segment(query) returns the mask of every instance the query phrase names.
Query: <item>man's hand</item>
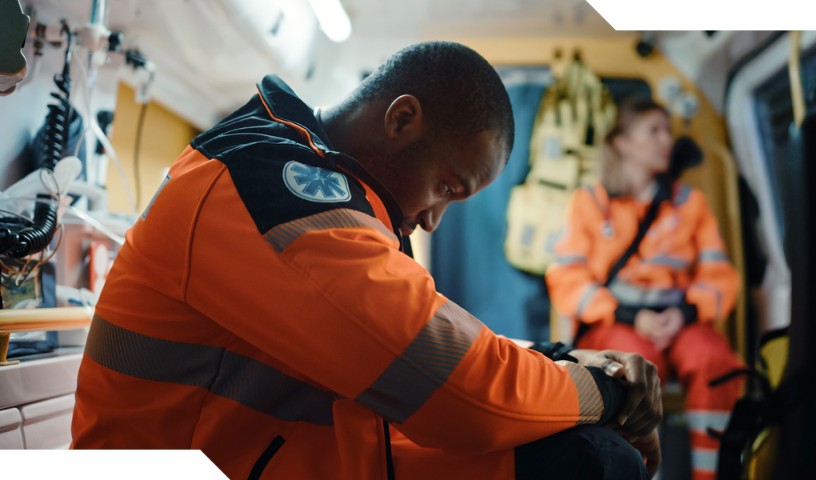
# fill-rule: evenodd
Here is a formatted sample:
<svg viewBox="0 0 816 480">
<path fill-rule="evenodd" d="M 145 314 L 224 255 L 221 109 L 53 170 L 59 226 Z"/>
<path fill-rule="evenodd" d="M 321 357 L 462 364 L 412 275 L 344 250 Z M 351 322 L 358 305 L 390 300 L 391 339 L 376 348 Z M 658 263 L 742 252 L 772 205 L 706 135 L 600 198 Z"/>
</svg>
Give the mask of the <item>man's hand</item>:
<svg viewBox="0 0 816 480">
<path fill-rule="evenodd" d="M 644 456 L 644 457 L 648 474 L 652 477 L 656 474 L 662 461 L 662 457 L 659 437 L 657 429 L 655 429 L 648 435 L 639 439 L 631 444 Z"/>
<path fill-rule="evenodd" d="M 646 438 L 655 429 L 662 419 L 662 404 L 660 382 L 655 365 L 638 354 L 621 352 L 612 350 L 597 351 L 576 349 L 569 353 L 577 359 L 581 365 L 598 367 L 612 377 L 625 379 L 627 384 L 627 397 L 617 420 L 618 425 L 616 429 L 633 444 L 642 438 Z"/>
</svg>

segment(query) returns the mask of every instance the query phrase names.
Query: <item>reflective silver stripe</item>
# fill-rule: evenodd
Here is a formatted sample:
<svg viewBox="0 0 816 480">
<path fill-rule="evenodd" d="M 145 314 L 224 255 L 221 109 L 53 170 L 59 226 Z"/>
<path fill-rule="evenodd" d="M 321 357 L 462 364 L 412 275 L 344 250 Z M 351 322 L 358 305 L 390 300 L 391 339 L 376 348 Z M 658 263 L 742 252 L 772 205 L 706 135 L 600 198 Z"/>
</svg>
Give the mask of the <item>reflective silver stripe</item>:
<svg viewBox="0 0 816 480">
<path fill-rule="evenodd" d="M 545 243 L 545 252 L 549 253 L 554 252 L 558 244 L 562 242 L 565 237 L 566 239 L 568 232 L 568 226 L 566 225 L 554 233 L 549 235 Z"/>
<path fill-rule="evenodd" d="M 567 266 L 577 264 L 585 264 L 587 260 L 587 257 L 583 255 L 560 255 L 556 256 L 555 263 L 561 266 Z"/>
<path fill-rule="evenodd" d="M 692 469 L 698 471 L 715 472 L 717 468 L 717 460 L 718 454 L 716 450 L 692 449 Z"/>
<path fill-rule="evenodd" d="M 690 430 L 705 433 L 709 427 L 715 430 L 722 431 L 726 428 L 731 413 L 727 411 L 687 411 L 685 414 L 686 421 Z"/>
<path fill-rule="evenodd" d="M 715 305 L 715 319 L 720 319 L 722 311 L 722 295 L 720 290 L 707 284 L 698 282 L 692 285 L 702 290 L 710 292 L 714 294 L 716 302 Z"/>
<path fill-rule="evenodd" d="M 708 262 L 728 262 L 729 258 L 725 252 L 721 250 L 704 250 L 700 252 L 697 260 L 699 263 Z"/>
<path fill-rule="evenodd" d="M 402 422 L 419 409 L 438 388 L 444 384 L 465 355 L 479 334 L 484 325 L 477 319 L 453 302 L 449 301 L 441 306 L 401 355 L 390 364 L 368 389 L 361 393 L 356 400 L 391 421 Z"/>
<path fill-rule="evenodd" d="M 691 194 L 692 190 L 690 186 L 685 184 L 683 184 L 679 187 L 678 191 L 673 200 L 674 205 L 678 207 L 682 205 L 687 202 Z"/>
<path fill-rule="evenodd" d="M 165 176 L 165 177 L 151 199 L 148 205 L 145 209 L 141 217 L 144 222 L 151 208 L 159 195 L 164 188 L 171 179 L 169 174 Z"/>
<path fill-rule="evenodd" d="M 684 259 L 676 257 L 672 257 L 667 255 L 661 255 L 657 256 L 642 260 L 645 263 L 660 265 L 665 265 L 677 269 L 682 269 L 687 267 L 691 263 Z"/>
<path fill-rule="evenodd" d="M 590 284 L 586 289 L 580 298 L 576 313 L 576 317 L 580 319 L 581 318 L 586 307 L 588 306 L 595 294 L 601 287 L 597 284 Z"/>
<path fill-rule="evenodd" d="M 603 398 L 592 375 L 583 367 L 577 364 L 569 362 L 564 365 L 567 369 L 578 391 L 579 415 L 578 425 L 582 424 L 597 423 L 603 415 L 604 409 L 604 405 Z"/>
<path fill-rule="evenodd" d="M 621 280 L 615 279 L 608 288 L 620 303 L 624 305 L 635 305 L 657 307 L 680 304 L 684 296 L 684 291 L 679 289 L 660 289 L 640 287 Z"/>
<path fill-rule="evenodd" d="M 390 231 L 376 218 L 359 211 L 341 208 L 342 209 L 333 209 L 275 226 L 265 233 L 264 237 L 273 247 L 277 252 L 281 252 L 303 234 L 314 231 L 347 228 L 368 228 L 376 230 L 395 242 L 397 237 Z"/>
<path fill-rule="evenodd" d="M 91 326 L 85 351 L 86 355 L 102 366 L 122 374 L 142 379 L 197 387 L 208 390 L 212 393 L 235 401 L 249 408 L 285 421 L 301 421 L 321 425 L 331 425 L 333 421 L 332 408 L 335 395 L 291 377 L 261 362 L 227 351 L 223 348 L 207 345 L 171 341 L 143 335 L 113 324 L 96 315 Z"/>
</svg>

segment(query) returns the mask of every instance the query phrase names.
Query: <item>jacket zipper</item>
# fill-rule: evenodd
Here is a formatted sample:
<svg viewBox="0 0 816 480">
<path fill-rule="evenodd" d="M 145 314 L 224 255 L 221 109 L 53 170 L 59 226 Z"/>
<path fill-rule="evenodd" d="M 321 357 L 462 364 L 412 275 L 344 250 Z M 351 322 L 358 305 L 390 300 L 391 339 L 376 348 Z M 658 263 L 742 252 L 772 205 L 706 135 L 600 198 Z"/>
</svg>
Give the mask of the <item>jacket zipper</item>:
<svg viewBox="0 0 816 480">
<path fill-rule="evenodd" d="M 258 480 L 266 467 L 276 453 L 284 443 L 285 439 L 281 436 L 277 435 L 256 461 L 249 475 L 248 480 Z"/>
<path fill-rule="evenodd" d="M 387 421 L 383 419 L 382 422 L 383 428 L 385 449 L 386 463 L 386 470 L 387 480 L 395 480 L 394 466 L 393 461 L 389 425 Z"/>
</svg>

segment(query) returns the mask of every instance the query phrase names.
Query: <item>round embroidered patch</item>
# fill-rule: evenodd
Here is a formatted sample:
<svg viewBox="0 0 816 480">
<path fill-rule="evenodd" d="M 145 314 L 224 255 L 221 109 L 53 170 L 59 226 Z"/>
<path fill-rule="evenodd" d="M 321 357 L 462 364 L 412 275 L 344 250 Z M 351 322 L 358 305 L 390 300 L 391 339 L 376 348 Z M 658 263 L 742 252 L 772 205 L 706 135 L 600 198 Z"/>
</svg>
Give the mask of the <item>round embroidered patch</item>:
<svg viewBox="0 0 816 480">
<path fill-rule="evenodd" d="M 351 200 L 351 195 L 347 178 L 341 173 L 323 168 L 306 165 L 296 161 L 290 161 L 283 167 L 283 181 L 287 188 L 296 196 L 309 201 L 323 203 L 334 203 L 345 202 Z"/>
</svg>

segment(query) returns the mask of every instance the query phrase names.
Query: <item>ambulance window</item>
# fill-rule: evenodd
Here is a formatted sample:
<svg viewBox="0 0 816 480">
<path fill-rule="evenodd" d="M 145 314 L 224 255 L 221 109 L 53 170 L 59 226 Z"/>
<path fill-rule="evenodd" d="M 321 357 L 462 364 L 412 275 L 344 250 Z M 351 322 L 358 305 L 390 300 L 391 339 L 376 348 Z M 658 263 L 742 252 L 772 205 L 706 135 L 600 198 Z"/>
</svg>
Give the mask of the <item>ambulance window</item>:
<svg viewBox="0 0 816 480">
<path fill-rule="evenodd" d="M 780 235 L 784 230 L 784 220 L 782 216 L 779 194 L 784 186 L 780 183 L 782 163 L 789 156 L 788 147 L 789 134 L 793 118 L 789 72 L 786 65 L 754 90 L 755 110 L 764 157 L 770 182 L 776 194 L 773 198 L 774 212 Z M 808 109 L 816 108 L 816 47 L 803 52 L 801 63 L 801 70 L 805 97 Z"/>
</svg>

